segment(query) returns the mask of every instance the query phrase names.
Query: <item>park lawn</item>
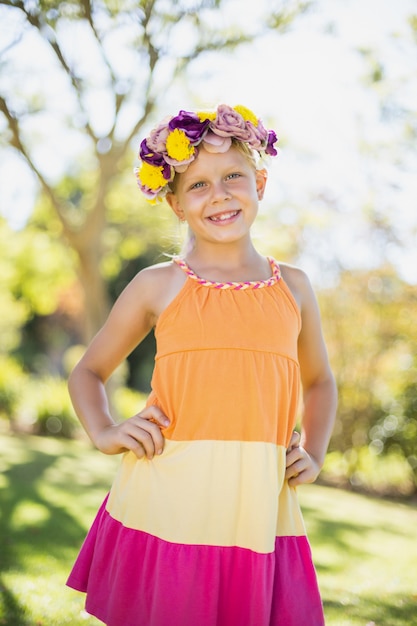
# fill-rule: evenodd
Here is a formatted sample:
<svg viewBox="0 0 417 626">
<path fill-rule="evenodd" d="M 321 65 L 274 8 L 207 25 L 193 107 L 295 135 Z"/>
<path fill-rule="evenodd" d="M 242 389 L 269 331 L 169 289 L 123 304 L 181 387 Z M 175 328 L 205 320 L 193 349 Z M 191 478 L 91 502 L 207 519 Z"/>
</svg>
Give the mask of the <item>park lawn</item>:
<svg viewBox="0 0 417 626">
<path fill-rule="evenodd" d="M 307 485 L 299 488 L 299 495 L 311 544 L 325 608 L 327 626 L 417 626 L 417 506 L 385 500 L 336 489 L 314 485 Z"/>
<path fill-rule="evenodd" d="M 92 449 L 86 441 L 65 441 L 51 438 L 21 437 L 0 434 L 0 623 L 12 626 L 87 626 L 101 623 L 83 612 L 83 595 L 65 587 L 66 577 L 96 511 L 109 487 L 119 459 L 104 456 Z M 417 510 L 415 506 L 376 499 L 327 487 L 312 485 L 298 488 L 324 600 L 327 626 L 404 626 L 417 625 Z"/>
</svg>

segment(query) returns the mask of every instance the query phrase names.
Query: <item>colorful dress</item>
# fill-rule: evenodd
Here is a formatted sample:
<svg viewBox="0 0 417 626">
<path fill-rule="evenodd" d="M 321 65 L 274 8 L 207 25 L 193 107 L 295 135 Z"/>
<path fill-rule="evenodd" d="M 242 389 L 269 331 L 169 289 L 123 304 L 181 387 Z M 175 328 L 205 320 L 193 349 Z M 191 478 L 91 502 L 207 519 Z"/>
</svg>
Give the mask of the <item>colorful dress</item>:
<svg viewBox="0 0 417 626">
<path fill-rule="evenodd" d="M 179 293 L 161 314 L 155 330 L 157 349 L 149 403 L 159 406 L 172 422 L 163 432 L 166 440 L 163 454 L 150 461 L 126 452 L 112 487 L 89 532 L 69 578 L 69 586 L 87 593 L 86 610 L 110 626 L 323 626 L 324 620 L 316 576 L 295 489 L 290 487 L 284 477 L 286 452 L 296 419 L 300 387 L 297 341 L 301 325 L 299 310 L 281 275 L 278 264 L 271 258 L 272 277 L 264 281 L 227 284 L 207 281 L 196 276 L 184 261 L 175 259 L 188 277 Z"/>
</svg>

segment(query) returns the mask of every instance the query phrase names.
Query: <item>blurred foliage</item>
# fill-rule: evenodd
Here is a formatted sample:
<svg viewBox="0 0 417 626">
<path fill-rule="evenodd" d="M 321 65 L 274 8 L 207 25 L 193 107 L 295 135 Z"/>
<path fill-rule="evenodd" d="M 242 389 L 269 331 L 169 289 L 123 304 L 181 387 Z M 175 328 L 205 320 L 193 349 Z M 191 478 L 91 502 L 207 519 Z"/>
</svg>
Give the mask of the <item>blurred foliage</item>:
<svg viewBox="0 0 417 626">
<path fill-rule="evenodd" d="M 11 229 L 4 218 L 0 218 L 0 305 L 2 313 L 0 317 L 0 353 L 6 354 L 20 345 L 22 326 L 35 316 L 52 314 L 56 311 L 60 295 L 74 279 L 74 271 L 70 256 L 59 240 L 55 240 L 52 233 L 29 225 L 23 230 L 16 232 Z"/>
<path fill-rule="evenodd" d="M 80 425 L 73 408 L 69 396 L 66 381 L 61 378 L 49 376 L 50 377 L 29 377 L 25 385 L 25 389 L 20 399 L 18 407 L 20 425 L 37 435 L 48 435 L 67 438 L 73 437 L 80 429 Z"/>
<path fill-rule="evenodd" d="M 327 343 L 339 390 L 339 402 L 338 417 L 331 448 L 346 453 L 368 446 L 374 455 L 391 454 L 401 455 L 407 462 L 414 475 L 415 489 L 417 485 L 417 334 L 414 321 L 417 315 L 417 294 L 415 286 L 403 282 L 390 267 L 371 271 L 341 272 L 338 285 L 319 294 Z M 349 477 L 353 476 L 358 469 L 359 457 L 353 454 L 350 458 Z"/>
<path fill-rule="evenodd" d="M 0 418 L 8 420 L 13 429 L 26 431 L 41 435 L 50 435 L 71 438 L 80 430 L 80 425 L 72 407 L 68 393 L 66 380 L 61 377 L 28 375 L 14 358 L 0 355 Z"/>
<path fill-rule="evenodd" d="M 415 481 L 411 467 L 400 450 L 383 454 L 378 453 L 370 446 L 366 445 L 361 447 L 347 449 L 344 453 L 338 450 L 334 450 L 328 453 L 319 479 L 329 484 L 342 486 L 346 488 L 371 492 L 384 496 L 394 496 L 407 497 L 415 493 Z"/>
<path fill-rule="evenodd" d="M 14 420 L 17 414 L 17 408 L 22 389 L 24 389 L 27 381 L 27 377 L 19 363 L 11 357 L 0 354 L 0 416 L 7 419 Z"/>
<path fill-rule="evenodd" d="M 137 413 L 144 407 L 146 400 L 146 395 L 128 387 L 118 387 L 115 391 L 113 399 L 114 400 L 114 404 L 119 415 L 123 418 L 127 418 Z"/>
</svg>

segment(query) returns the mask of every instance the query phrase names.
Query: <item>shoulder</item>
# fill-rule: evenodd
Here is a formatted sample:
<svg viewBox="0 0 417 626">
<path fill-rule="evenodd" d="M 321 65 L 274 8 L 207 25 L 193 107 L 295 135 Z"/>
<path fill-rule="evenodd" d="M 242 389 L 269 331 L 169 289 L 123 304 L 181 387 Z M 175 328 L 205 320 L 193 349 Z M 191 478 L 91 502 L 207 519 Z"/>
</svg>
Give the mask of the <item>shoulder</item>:
<svg viewBox="0 0 417 626">
<path fill-rule="evenodd" d="M 282 277 L 290 290 L 301 312 L 303 312 L 311 303 L 315 301 L 315 295 L 311 283 L 307 274 L 302 269 L 292 265 L 284 263 L 279 263 Z"/>
<path fill-rule="evenodd" d="M 146 285 L 150 286 L 157 282 L 170 280 L 177 272 L 177 265 L 173 260 L 152 265 L 145 268 L 138 272 L 131 282 L 136 285 L 146 286 Z"/>
<path fill-rule="evenodd" d="M 136 302 L 140 302 L 142 307 L 146 308 L 150 316 L 157 319 L 160 314 L 177 294 L 182 287 L 186 279 L 186 276 L 174 261 L 168 261 L 150 266 L 140 271 L 127 286 L 122 294 L 125 298 L 132 299 Z"/>
</svg>

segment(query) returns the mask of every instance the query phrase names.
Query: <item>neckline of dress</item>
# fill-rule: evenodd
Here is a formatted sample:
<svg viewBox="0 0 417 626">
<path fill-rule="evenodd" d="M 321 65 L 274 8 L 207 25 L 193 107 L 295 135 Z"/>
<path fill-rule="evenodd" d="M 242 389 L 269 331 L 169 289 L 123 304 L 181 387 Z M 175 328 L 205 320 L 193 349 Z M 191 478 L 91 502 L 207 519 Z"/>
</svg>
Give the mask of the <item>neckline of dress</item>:
<svg viewBox="0 0 417 626">
<path fill-rule="evenodd" d="M 274 284 L 281 279 L 281 272 L 278 263 L 271 256 L 266 256 L 272 271 L 272 275 L 269 279 L 254 281 L 232 282 L 226 282 L 212 281 L 198 276 L 189 266 L 184 259 L 178 257 L 174 257 L 173 260 L 187 275 L 187 276 L 201 285 L 215 288 L 220 290 L 231 289 L 238 290 L 253 289 L 257 289 L 269 286 Z"/>
</svg>

